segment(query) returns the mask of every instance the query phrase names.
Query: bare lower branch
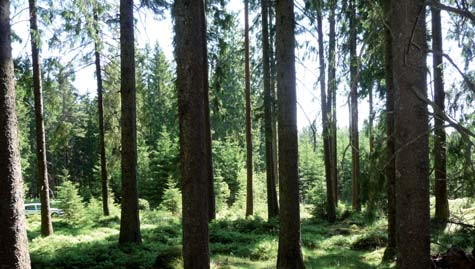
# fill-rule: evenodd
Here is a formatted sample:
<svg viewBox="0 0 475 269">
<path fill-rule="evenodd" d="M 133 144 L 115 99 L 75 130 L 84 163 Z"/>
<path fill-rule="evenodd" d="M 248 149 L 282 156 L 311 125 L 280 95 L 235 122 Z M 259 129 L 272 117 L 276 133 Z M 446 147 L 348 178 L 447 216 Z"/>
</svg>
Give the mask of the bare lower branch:
<svg viewBox="0 0 475 269">
<path fill-rule="evenodd" d="M 474 133 L 467 128 L 458 123 L 458 122 L 450 117 L 438 106 L 432 101 L 415 89 L 412 89 L 412 92 L 421 100 L 432 107 L 435 113 L 435 116 L 439 117 L 445 121 L 452 127 L 462 134 L 462 136 L 466 136 L 466 137 L 470 136 L 475 139 L 475 133 Z"/>
<path fill-rule="evenodd" d="M 475 24 L 475 15 L 474 13 L 469 11 L 469 10 L 457 8 L 442 4 L 436 1 L 432 0 L 427 0 L 426 3 L 426 5 L 428 5 L 434 8 L 454 13 L 463 17 L 465 17 L 469 19 Z"/>
<path fill-rule="evenodd" d="M 451 64 L 457 71 L 462 77 L 465 83 L 470 90 L 474 93 L 475 93 L 475 83 L 471 81 L 471 79 L 463 72 L 462 71 L 448 54 L 438 51 L 428 50 L 429 52 L 437 55 L 442 56 L 448 60 Z"/>
</svg>

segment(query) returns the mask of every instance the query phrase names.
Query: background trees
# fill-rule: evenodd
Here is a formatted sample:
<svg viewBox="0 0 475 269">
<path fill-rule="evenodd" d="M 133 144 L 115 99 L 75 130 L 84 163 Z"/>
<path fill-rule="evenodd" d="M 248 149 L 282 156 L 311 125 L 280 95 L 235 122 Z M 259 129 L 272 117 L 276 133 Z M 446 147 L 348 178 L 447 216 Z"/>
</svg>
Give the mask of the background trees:
<svg viewBox="0 0 475 269">
<path fill-rule="evenodd" d="M 451 11 L 440 11 L 444 47 L 428 49 L 418 45 L 422 38 L 404 55 L 406 63 L 425 57 L 412 52 L 414 46 L 439 57 L 436 64 L 423 67 L 434 71 L 434 78 L 439 78 L 442 65 L 446 74 L 445 88 L 434 96 L 419 94 L 409 86 L 392 82 L 393 66 L 391 36 L 389 1 L 294 1 L 295 42 L 289 36 L 280 48 L 295 44 L 295 72 L 275 61 L 276 19 L 273 2 L 249 1 L 248 43 L 241 25 L 243 8 L 238 1 L 207 0 L 199 15 L 199 26 L 192 33 L 200 42 L 190 41 L 192 52 L 203 54 L 196 59 L 184 50 L 180 59 L 191 66 L 199 65 L 199 83 L 193 83 L 187 90 L 201 88 L 189 109 L 196 111 L 182 129 L 199 125 L 205 144 L 191 154 L 200 156 L 199 167 L 184 180 L 184 170 L 188 164 L 181 153 L 179 115 L 178 88 L 190 75 L 176 74 L 172 53 L 163 38 L 167 33 L 166 27 L 152 26 L 156 19 L 166 19 L 171 26 L 170 5 L 161 1 L 140 1 L 134 8 L 134 24 L 137 40 L 129 43 L 128 56 L 135 55 L 136 75 L 122 76 L 120 66 L 133 67 L 119 62 L 119 8 L 106 1 L 38 1 L 39 34 L 44 41 L 41 64 L 44 81 L 44 114 L 49 174 L 53 206 L 65 205 L 65 186 L 76 190 L 75 203 L 89 210 L 78 210 L 77 222 L 53 217 L 61 229 L 74 229 L 68 224 L 79 225 L 81 231 L 99 231 L 105 225 L 113 240 L 120 223 L 116 204 L 126 205 L 130 196 L 122 190 L 122 161 L 136 158 L 132 170 L 138 184 L 135 202 L 146 225 L 143 232 L 145 247 L 122 248 L 104 260 L 130 254 L 130 259 L 119 259 L 117 266 L 152 266 L 151 258 L 168 252 L 170 242 L 180 242 L 181 196 L 197 190 L 186 184 L 190 181 L 199 185 L 200 196 L 183 202 L 187 205 L 204 206 L 202 199 L 206 198 L 212 256 L 204 259 L 233 264 L 243 261 L 227 258 L 237 255 L 256 268 L 257 263 L 274 264 L 278 251 L 276 241 L 279 225 L 271 218 L 279 213 L 275 183 L 280 182 L 280 195 L 285 198 L 291 189 L 292 203 L 280 201 L 295 222 L 299 203 L 302 214 L 303 245 L 308 253 L 306 263 L 321 268 L 327 260 L 314 258 L 324 238 L 331 238 L 325 251 L 341 254 L 351 246 L 349 254 L 359 267 L 371 267 L 382 252 L 380 248 L 386 243 L 384 215 L 388 215 L 388 246 L 396 247 L 395 175 L 395 154 L 401 154 L 399 169 L 407 171 L 404 157 L 417 151 L 416 145 L 435 152 L 423 162 L 431 167 L 424 184 L 433 196 L 440 176 L 435 171 L 443 171 L 440 153 L 446 152 L 447 199 L 453 212 L 448 215 L 448 223 L 464 220 L 458 213 L 471 214 L 469 198 L 475 193 L 473 158 L 473 65 L 473 24 L 470 17 L 472 6 L 464 2 L 454 9 L 449 2 L 427 2 L 432 6 Z M 22 169 L 26 183 L 27 199 L 34 201 L 41 187 L 36 161 L 34 102 L 31 63 L 18 47 L 29 38 L 19 29 L 12 34 L 17 53 L 14 63 L 17 84 L 17 108 Z M 136 153 L 122 157 L 126 144 L 119 138 L 126 128 L 121 122 L 121 107 L 126 107 L 132 96 L 122 100 L 121 79 L 129 83 L 135 82 L 136 132 L 136 145 L 128 145 Z M 275 68 L 295 74 L 296 99 L 275 96 L 275 79 L 294 79 L 290 76 L 276 77 Z M 350 223 L 354 223 L 352 230 L 362 231 L 375 245 L 369 262 L 363 259 L 368 252 L 353 249 L 361 238 L 341 235 Z M 34 264 L 71 262 L 67 255 L 40 255 L 44 239 L 33 241 Z M 282 138 L 276 134 L 275 115 L 288 105 L 297 111 L 297 131 L 287 118 L 281 127 Z M 413 123 L 421 114 L 428 115 L 428 120 L 416 123 L 418 128 L 427 128 L 428 143 L 409 143 Z M 105 264 L 96 248 L 78 251 L 81 265 L 92 260 Z M 433 252 L 442 251 L 446 243 L 444 231 L 435 231 L 431 237 L 440 244 L 431 248 Z M 399 99 L 395 114 L 394 83 L 405 89 L 400 96 L 415 95 L 417 99 Z M 288 157 L 293 157 L 291 173 L 277 173 L 276 163 L 289 161 Z M 276 155 L 277 137 L 283 146 L 293 146 L 291 154 Z M 344 107 L 348 104 L 358 108 L 358 120 L 352 120 L 352 126 L 345 122 L 354 114 Z M 418 116 L 401 106 L 408 100 L 411 104 L 417 100 Z M 185 215 L 187 221 L 195 218 L 205 232 L 203 214 Z M 196 241 L 201 250 L 209 251 L 206 234 Z M 252 198 L 253 216 L 243 220 L 248 208 L 246 198 Z M 110 206 L 110 217 L 100 216 L 100 199 L 105 207 Z M 158 31 L 163 51 L 157 43 L 147 44 Z M 456 243 L 466 247 L 472 236 L 468 234 Z M 408 69 L 397 78 L 409 84 Z M 445 150 L 438 133 L 446 128 Z M 247 179 L 252 177 L 252 194 L 247 195 Z M 354 169 L 352 156 L 358 155 L 359 169 Z M 202 189 L 201 178 L 206 171 L 206 192 Z M 22 14 L 15 17 L 14 25 L 22 25 Z M 425 210 L 408 203 L 405 210 Z M 349 206 L 353 203 L 361 212 L 350 213 Z M 333 226 L 321 218 L 336 220 L 340 226 Z M 404 189 L 412 187 L 404 184 L 403 197 L 415 193 Z M 299 241 L 282 239 L 282 243 L 297 245 Z M 400 136 L 397 149 L 394 145 L 394 132 Z M 398 27 L 407 35 L 410 24 Z M 400 116 L 398 128 L 394 125 L 394 114 Z M 30 237 L 36 237 L 35 228 L 30 226 Z M 407 15 L 418 16 L 426 7 Z M 431 42 L 438 40 L 435 26 Z M 204 106 L 204 126 L 202 121 L 200 105 Z M 230 248 L 229 237 L 238 242 Z M 55 249 L 58 244 L 53 243 L 45 252 Z M 266 212 L 269 222 L 260 219 Z M 250 68 L 246 79 L 246 59 Z M 292 143 L 287 142 L 287 135 L 292 135 Z M 130 248 L 134 254 L 121 252 Z M 89 70 L 85 78 L 81 69 Z M 246 106 L 254 109 L 245 114 Z M 283 107 L 275 106 L 277 98 Z M 102 124 L 96 120 L 103 114 Z M 293 185 L 288 189 L 289 177 Z M 440 100 L 445 92 L 445 103 Z M 27 222 L 36 223 L 34 217 Z"/>
</svg>

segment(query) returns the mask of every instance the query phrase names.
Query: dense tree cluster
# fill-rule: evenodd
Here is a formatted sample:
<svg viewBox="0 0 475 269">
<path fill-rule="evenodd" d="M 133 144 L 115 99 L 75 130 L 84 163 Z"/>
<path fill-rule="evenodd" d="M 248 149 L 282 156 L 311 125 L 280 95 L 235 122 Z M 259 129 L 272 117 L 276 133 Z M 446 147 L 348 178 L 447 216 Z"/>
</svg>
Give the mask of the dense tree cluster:
<svg viewBox="0 0 475 269">
<path fill-rule="evenodd" d="M 396 259 L 397 268 L 430 268 L 431 199 L 434 195 L 434 220 L 442 225 L 452 220 L 448 200 L 475 196 L 474 140 L 475 136 L 475 74 L 474 64 L 475 4 L 471 1 L 312 0 L 242 1 L 243 16 L 229 9 L 233 0 L 191 1 L 143 1 L 121 0 L 119 4 L 108 1 L 71 1 L 29 0 L 28 5 L 29 34 L 11 31 L 12 20 L 23 7 L 18 1 L 1 0 L 0 8 L 0 268 L 31 268 L 23 209 L 25 201 L 41 201 L 41 237 L 53 235 L 50 203 L 60 199 L 67 217 L 80 222 L 83 202 L 96 205 L 100 200 L 103 216 L 109 216 L 120 205 L 120 245 L 141 244 L 140 208 L 164 209 L 182 218 L 183 244 L 182 255 L 184 268 L 210 268 L 209 223 L 233 213 L 248 218 L 266 213 L 269 223 L 279 222 L 277 268 L 304 268 L 306 260 L 301 250 L 300 207 L 309 205 L 315 218 L 324 218 L 330 223 L 338 222 L 343 205 L 372 217 L 388 217 L 386 260 Z M 136 16 L 144 12 L 173 17 L 174 27 L 174 60 L 168 59 L 158 44 L 138 46 Z M 316 79 L 311 94 L 318 97 L 318 116 L 305 114 L 309 124 L 298 130 L 297 109 L 306 110 L 299 103 L 298 66 L 315 69 Z M 94 65 L 96 92 L 86 94 L 75 87 L 76 73 Z M 25 39 L 29 39 L 32 49 L 14 58 L 11 50 Z M 347 112 L 349 125 L 337 124 Z M 299 38 L 309 34 L 310 39 Z"/>
</svg>

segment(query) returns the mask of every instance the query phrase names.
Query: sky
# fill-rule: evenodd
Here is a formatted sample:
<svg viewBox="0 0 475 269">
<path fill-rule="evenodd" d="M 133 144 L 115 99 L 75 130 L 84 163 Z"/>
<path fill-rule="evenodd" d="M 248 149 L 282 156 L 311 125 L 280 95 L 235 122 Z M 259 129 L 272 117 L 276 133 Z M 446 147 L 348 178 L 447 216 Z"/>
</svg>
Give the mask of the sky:
<svg viewBox="0 0 475 269">
<path fill-rule="evenodd" d="M 318 54 L 304 60 L 296 61 L 297 93 L 297 120 L 299 131 L 310 124 L 316 118 L 317 128 L 321 127 L 320 102 L 320 90 L 316 86 L 319 74 L 317 60 Z M 173 26 L 168 10 L 163 19 L 159 20 L 150 12 L 142 11 L 135 14 L 137 20 L 136 29 L 136 37 L 138 46 L 142 48 L 147 44 L 153 45 L 157 42 L 163 50 L 168 60 L 173 62 Z M 73 83 L 80 93 L 96 96 L 95 67 L 92 65 L 87 68 L 81 70 L 76 73 L 76 79 Z M 337 121 L 339 127 L 348 127 L 349 116 L 347 103 L 348 83 L 343 79 L 337 91 Z M 13 15 L 12 26 L 14 31 L 24 37 L 28 36 L 28 14 L 23 8 L 22 12 Z M 240 27 L 244 28 L 243 2 L 239 0 L 230 0 L 229 10 L 239 13 Z M 359 99 L 359 127 L 361 128 L 369 113 L 369 107 L 367 99 Z M 455 60 L 461 67 L 460 50 L 453 42 L 445 40 L 445 49 Z M 19 43 L 14 43 L 13 50 L 14 56 L 29 54 L 29 39 Z M 302 43 L 306 41 L 313 42 L 317 46 L 315 35 L 307 32 L 296 36 L 297 42 Z M 453 69 L 447 68 L 445 77 L 449 80 L 458 77 Z M 384 102 L 375 97 L 375 108 L 381 110 L 384 106 Z M 301 48 L 296 48 L 296 57 L 302 60 L 305 50 Z M 43 47 L 43 57 L 47 57 L 49 52 Z M 443 23 L 444 32 L 447 32 L 448 23 Z M 448 16 L 443 11 L 443 20 L 448 20 Z M 428 65 L 430 69 L 432 59 L 428 56 Z M 297 0 L 295 4 L 300 5 L 301 0 Z M 251 35 L 251 43 L 256 42 Z M 429 96 L 431 88 L 429 83 Z M 431 83 L 429 75 L 428 82 Z M 427 25 L 430 26 L 430 20 Z"/>
</svg>

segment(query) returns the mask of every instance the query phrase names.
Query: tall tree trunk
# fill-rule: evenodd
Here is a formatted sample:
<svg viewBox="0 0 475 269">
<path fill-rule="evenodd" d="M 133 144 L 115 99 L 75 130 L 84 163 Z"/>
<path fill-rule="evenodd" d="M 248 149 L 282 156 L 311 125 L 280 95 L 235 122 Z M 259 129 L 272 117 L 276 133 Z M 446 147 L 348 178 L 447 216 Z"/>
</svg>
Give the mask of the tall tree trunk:
<svg viewBox="0 0 475 269">
<path fill-rule="evenodd" d="M 206 155 L 206 114 L 205 96 L 208 84 L 206 70 L 207 61 L 204 52 L 206 45 L 206 37 L 204 5 L 203 1 L 176 0 L 173 9 L 175 17 L 176 49 L 178 99 L 180 134 L 180 154 L 181 164 L 183 211 L 183 256 L 185 269 L 193 269 L 210 268 L 208 225 L 209 217 L 208 193 L 209 187 L 209 180 L 207 170 L 202 168 L 207 166 Z"/>
<path fill-rule="evenodd" d="M 132 243 L 141 244 L 141 239 L 138 200 L 137 163 L 136 120 L 136 99 L 135 76 L 134 36 L 133 0 L 120 0 L 120 33 L 121 55 L 121 160 L 122 186 L 122 193 L 121 220 L 119 242 L 121 244 Z"/>
<path fill-rule="evenodd" d="M 435 181 L 435 218 L 442 222 L 447 222 L 449 217 L 449 208 L 447 192 L 446 159 L 446 135 L 444 125 L 444 121 L 441 115 L 436 115 L 435 119 L 434 142 L 434 159 Z M 441 111 L 445 111 L 445 97 L 443 75 L 443 61 L 441 52 L 443 52 L 443 47 L 440 10 L 433 7 L 431 8 L 432 20 L 432 33 L 433 63 L 435 103 Z"/>
<path fill-rule="evenodd" d="M 35 0 L 29 0 L 30 22 L 31 45 L 32 51 L 33 74 L 34 94 L 35 112 L 36 134 L 36 140 L 37 148 L 36 148 L 38 176 L 38 184 L 40 187 L 41 215 L 41 236 L 48 236 L 53 234 L 53 228 L 51 218 L 50 205 L 49 188 L 47 164 L 46 149 L 44 122 L 42 87 L 38 42 L 39 42 L 39 33 L 37 23 L 36 5 Z"/>
<path fill-rule="evenodd" d="M 396 203 L 395 184 L 396 180 L 395 167 L 395 152 L 394 129 L 394 95 L 393 72 L 392 41 L 390 26 L 391 8 L 391 0 L 384 0 L 385 30 L 384 28 L 385 51 L 385 69 L 386 91 L 386 117 L 387 125 L 386 129 L 387 165 L 385 170 L 387 185 L 388 207 L 388 244 L 384 256 L 385 260 L 391 260 L 396 254 Z"/>
<path fill-rule="evenodd" d="M 246 211 L 246 216 L 249 216 L 253 214 L 253 172 L 252 149 L 252 137 L 251 114 L 251 108 L 250 85 L 250 67 L 249 44 L 249 14 L 248 0 L 245 0 L 245 41 L 245 88 L 246 110 L 246 141 L 247 157 L 246 161 L 247 167 L 247 188 Z"/>
<path fill-rule="evenodd" d="M 276 40 L 277 62 L 278 114 L 279 154 L 279 163 L 280 177 L 281 181 L 279 185 L 280 193 L 280 223 L 279 242 L 277 264 L 277 269 L 297 269 L 304 268 L 303 257 L 301 250 L 300 229 L 299 192 L 298 167 L 298 141 L 296 109 L 297 102 L 296 97 L 295 52 L 295 38 L 294 29 L 295 25 L 294 10 L 294 4 L 293 0 L 282 0 L 276 2 L 276 25 L 277 35 Z"/>
<path fill-rule="evenodd" d="M 330 123 L 331 135 L 330 133 L 331 155 L 332 159 L 331 162 L 331 172 L 333 192 L 333 197 L 336 206 L 338 203 L 338 168 L 337 161 L 337 128 L 336 121 L 337 123 L 336 108 L 336 92 L 337 88 L 336 73 L 336 30 L 335 15 L 337 4 L 337 0 L 330 0 L 329 30 L 329 49 L 328 80 L 328 91 L 330 96 L 331 104 L 331 116 Z"/>
<path fill-rule="evenodd" d="M 374 126 L 374 118 L 375 116 L 373 98 L 373 86 L 372 84 L 368 90 L 370 92 L 368 93 L 369 105 L 369 121 L 368 125 L 369 133 L 369 148 L 370 154 L 371 156 L 374 152 L 375 141 L 374 140 L 374 130 L 373 132 Z M 370 157 L 371 159 L 373 158 L 371 157 Z"/>
<path fill-rule="evenodd" d="M 273 121 L 272 108 L 272 99 L 270 83 L 269 49 L 268 8 L 269 0 L 261 0 L 262 30 L 262 38 L 263 60 L 263 72 L 264 94 L 265 141 L 266 159 L 266 172 L 267 194 L 268 219 L 278 216 L 278 205 L 276 187 L 276 183 L 274 171 L 274 157 L 273 138 L 274 134 L 272 128 Z"/>
<path fill-rule="evenodd" d="M 428 125 L 427 104 L 419 97 L 427 96 L 426 87 L 426 55 L 427 47 L 425 23 L 425 0 L 401 0 L 399 1 L 391 1 L 391 31 L 393 38 L 393 63 L 395 111 L 396 175 L 396 211 L 397 245 L 398 253 L 397 268 L 416 268 L 427 269 L 431 268 L 430 256 L 429 176 Z"/>
<path fill-rule="evenodd" d="M 10 8 L 10 0 L 0 1 L 0 115 L 0 216 L 0 263 L 4 268 L 19 269 L 30 269 L 30 261 L 24 211 L 23 196 L 23 184 L 21 176 L 20 157 L 18 135 L 18 128 L 16 116 L 14 78 L 13 65 L 11 51 Z"/>
<path fill-rule="evenodd" d="M 108 185 L 109 185 L 107 172 L 106 153 L 105 149 L 104 120 L 103 92 L 103 84 L 101 68 L 101 58 L 100 53 L 101 51 L 99 26 L 98 11 L 95 6 L 93 10 L 95 37 L 95 62 L 96 72 L 98 103 L 98 111 L 99 133 L 100 158 L 101 164 L 101 172 L 102 194 L 102 200 L 103 212 L 104 216 L 110 216 L 109 203 L 109 197 Z"/>
<path fill-rule="evenodd" d="M 207 163 L 206 168 L 207 166 L 208 190 L 208 215 L 209 221 L 216 219 L 216 200 L 214 186 L 213 164 L 212 159 L 212 146 L 211 123 L 210 115 L 209 98 L 209 89 L 208 60 L 207 46 L 203 46 L 203 53 L 204 61 L 206 64 L 204 67 L 205 83 L 206 83 L 204 88 L 205 92 L 204 94 L 205 116 L 206 154 L 206 158 L 205 159 Z M 202 22 L 205 33 L 208 31 L 205 18 Z M 205 5 L 202 5 L 202 13 L 206 15 Z M 205 44 L 206 42 L 206 34 L 205 36 Z"/>
<path fill-rule="evenodd" d="M 277 120 L 277 104 L 276 81 L 275 44 L 274 35 L 275 35 L 275 31 L 273 27 L 274 9 L 275 1 L 268 1 L 269 29 L 269 40 L 270 78 L 270 86 L 272 102 L 272 115 L 273 119 L 272 126 L 273 139 L 272 142 L 273 146 L 274 168 L 274 172 L 276 185 L 279 184 L 279 171 L 278 167 L 279 163 L 278 150 L 278 143 Z"/>
<path fill-rule="evenodd" d="M 356 11 L 355 0 L 350 0 L 349 4 L 350 16 L 350 34 L 349 38 L 350 58 L 350 79 L 351 83 L 350 96 L 351 118 L 351 128 L 350 132 L 352 153 L 352 208 L 355 212 L 360 210 L 359 193 L 359 176 L 360 172 L 359 157 L 359 142 L 358 119 L 358 94 L 357 90 L 358 86 L 357 76 L 358 68 L 358 61 L 356 51 L 356 41 L 357 37 L 356 20 Z"/>
<path fill-rule="evenodd" d="M 375 162 L 375 150 L 374 146 L 375 146 L 373 126 L 374 119 L 374 115 L 373 92 L 374 83 L 371 83 L 369 88 L 368 88 L 369 110 L 368 129 L 369 137 L 369 180 L 367 192 L 368 196 L 367 210 L 369 214 L 373 214 L 375 207 L 375 197 L 377 189 L 376 175 Z"/>
<path fill-rule="evenodd" d="M 325 83 L 325 68 L 324 51 L 323 28 L 322 15 L 323 1 L 318 1 L 317 13 L 319 58 L 320 68 L 320 85 L 321 99 L 322 121 L 323 132 L 324 156 L 327 196 L 327 217 L 329 222 L 334 222 L 336 219 L 336 214 L 334 198 L 334 191 L 332 179 L 332 165 L 330 129 L 330 124 L 329 120 L 331 112 L 330 108 L 331 100 L 326 93 L 327 91 Z"/>
</svg>

